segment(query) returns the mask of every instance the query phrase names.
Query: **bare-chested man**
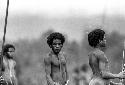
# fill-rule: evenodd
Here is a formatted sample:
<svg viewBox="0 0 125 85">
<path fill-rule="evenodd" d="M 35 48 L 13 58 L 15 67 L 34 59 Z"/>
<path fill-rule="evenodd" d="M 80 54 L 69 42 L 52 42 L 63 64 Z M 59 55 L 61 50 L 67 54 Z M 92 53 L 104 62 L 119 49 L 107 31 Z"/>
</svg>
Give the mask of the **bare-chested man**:
<svg viewBox="0 0 125 85">
<path fill-rule="evenodd" d="M 89 63 L 93 73 L 93 76 L 89 84 L 90 85 L 102 85 L 100 84 L 105 85 L 121 85 L 121 83 L 114 83 L 109 80 L 112 79 L 118 78 L 120 79 L 125 78 L 125 72 L 121 72 L 117 74 L 114 74 L 109 71 L 108 60 L 104 52 L 104 50 L 106 46 L 105 32 L 103 30 L 99 29 L 96 29 L 92 31 L 88 34 L 88 41 L 90 46 L 94 48 L 94 50 L 93 51 L 89 53 Z"/>
<path fill-rule="evenodd" d="M 61 33 L 55 32 L 51 34 L 47 37 L 47 42 L 52 51 L 46 56 L 44 60 L 45 68 L 46 76 L 47 84 L 50 85 L 66 85 L 68 82 L 68 76 L 66 64 L 67 63 L 66 60 L 66 55 L 64 53 L 60 52 L 63 46 L 64 41 L 65 43 L 65 38 Z"/>
<path fill-rule="evenodd" d="M 14 59 L 13 60 L 13 55 L 15 51 L 15 47 L 11 44 L 6 44 L 5 46 L 4 44 L 3 51 L 3 60 L 2 61 L 3 65 L 1 70 L 2 72 L 0 79 L 2 79 L 0 81 L 0 85 L 7 85 L 2 83 L 4 83 L 3 79 L 4 80 L 5 80 L 7 84 L 8 85 L 17 85 L 17 80 L 16 76 L 15 72 L 16 74 L 15 69 L 16 63 Z"/>
</svg>

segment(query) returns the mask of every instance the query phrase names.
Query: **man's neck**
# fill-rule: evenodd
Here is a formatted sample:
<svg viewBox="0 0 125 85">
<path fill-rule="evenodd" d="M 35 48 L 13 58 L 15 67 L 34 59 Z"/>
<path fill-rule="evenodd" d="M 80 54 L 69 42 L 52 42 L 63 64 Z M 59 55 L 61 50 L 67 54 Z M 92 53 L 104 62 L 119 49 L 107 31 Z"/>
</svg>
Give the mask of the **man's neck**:
<svg viewBox="0 0 125 85">
<path fill-rule="evenodd" d="M 104 52 L 104 48 L 103 48 L 99 46 L 98 46 L 94 48 L 100 50 Z"/>
<path fill-rule="evenodd" d="M 52 54 L 58 56 L 60 53 L 61 52 L 57 53 L 53 51 L 51 51 Z"/>
</svg>

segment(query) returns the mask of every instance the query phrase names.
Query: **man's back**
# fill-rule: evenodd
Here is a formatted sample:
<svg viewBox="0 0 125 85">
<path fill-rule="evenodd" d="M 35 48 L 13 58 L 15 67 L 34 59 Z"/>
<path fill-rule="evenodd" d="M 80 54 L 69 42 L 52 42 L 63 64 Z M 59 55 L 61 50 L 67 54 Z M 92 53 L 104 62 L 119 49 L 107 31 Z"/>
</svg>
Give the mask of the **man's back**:
<svg viewBox="0 0 125 85">
<path fill-rule="evenodd" d="M 96 49 L 95 50 L 89 53 L 89 64 L 92 70 L 94 76 L 101 76 L 100 62 L 108 63 L 108 60 L 104 54 L 104 52 L 100 51 L 102 50 Z"/>
<path fill-rule="evenodd" d="M 95 51 L 90 52 L 89 57 L 89 63 L 92 70 L 93 74 L 92 80 L 90 84 L 91 85 L 91 84 L 94 85 L 97 83 L 99 83 L 101 85 L 105 85 L 109 84 L 109 80 L 103 79 L 102 76 L 101 72 L 103 71 L 101 68 L 100 62 L 102 62 L 106 63 L 107 66 L 108 60 L 106 56 L 105 56 L 104 52 L 98 49 L 93 50 Z M 104 68 L 105 70 L 108 68 Z"/>
</svg>

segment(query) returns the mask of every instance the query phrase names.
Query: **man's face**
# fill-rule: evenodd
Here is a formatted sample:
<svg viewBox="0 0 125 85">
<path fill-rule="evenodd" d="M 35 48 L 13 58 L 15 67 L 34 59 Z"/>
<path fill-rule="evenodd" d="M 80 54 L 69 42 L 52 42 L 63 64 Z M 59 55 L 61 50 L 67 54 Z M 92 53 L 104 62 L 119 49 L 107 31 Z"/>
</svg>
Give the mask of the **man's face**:
<svg viewBox="0 0 125 85">
<path fill-rule="evenodd" d="M 13 48 L 9 48 L 7 53 L 11 56 L 13 56 L 15 51 L 15 49 Z"/>
<path fill-rule="evenodd" d="M 106 36 L 104 34 L 104 37 L 102 41 L 100 42 L 100 46 L 103 48 L 107 47 L 106 46 Z"/>
<path fill-rule="evenodd" d="M 58 39 L 54 39 L 51 47 L 54 53 L 58 54 L 60 52 L 63 45 L 61 42 L 62 41 Z"/>
</svg>

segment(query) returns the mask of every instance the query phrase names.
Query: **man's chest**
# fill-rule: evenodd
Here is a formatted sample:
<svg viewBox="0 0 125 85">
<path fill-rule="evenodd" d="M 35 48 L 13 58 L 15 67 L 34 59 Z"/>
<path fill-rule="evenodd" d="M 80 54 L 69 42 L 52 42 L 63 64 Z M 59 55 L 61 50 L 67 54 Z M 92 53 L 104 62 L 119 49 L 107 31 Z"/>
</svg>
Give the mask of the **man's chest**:
<svg viewBox="0 0 125 85">
<path fill-rule="evenodd" d="M 64 56 L 61 55 L 57 56 L 53 55 L 52 57 L 51 55 L 51 63 L 54 65 L 59 66 L 60 64 L 64 65 L 62 64 L 66 64 L 66 60 Z"/>
<path fill-rule="evenodd" d="M 10 59 L 3 58 L 3 63 L 5 67 L 5 68 L 12 69 L 14 68 L 14 64 L 13 60 L 8 60 Z"/>
</svg>

